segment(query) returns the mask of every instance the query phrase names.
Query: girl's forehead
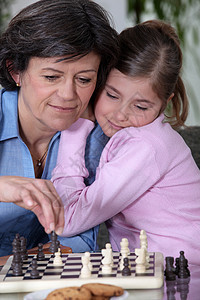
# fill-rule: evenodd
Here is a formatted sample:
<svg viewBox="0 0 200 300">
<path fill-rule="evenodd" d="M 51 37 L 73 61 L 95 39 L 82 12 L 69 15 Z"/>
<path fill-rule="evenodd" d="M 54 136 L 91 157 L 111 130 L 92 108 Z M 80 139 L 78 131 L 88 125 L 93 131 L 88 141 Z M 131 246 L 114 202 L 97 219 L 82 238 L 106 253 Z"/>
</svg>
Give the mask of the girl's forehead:
<svg viewBox="0 0 200 300">
<path fill-rule="evenodd" d="M 134 82 L 140 84 L 142 83 L 151 85 L 151 83 L 150 78 L 143 76 L 131 76 L 123 73 L 118 70 L 118 69 L 115 68 L 111 70 L 108 77 L 108 81 L 111 80 L 117 79 L 120 80 L 124 80 L 131 83 L 132 82 Z"/>
</svg>

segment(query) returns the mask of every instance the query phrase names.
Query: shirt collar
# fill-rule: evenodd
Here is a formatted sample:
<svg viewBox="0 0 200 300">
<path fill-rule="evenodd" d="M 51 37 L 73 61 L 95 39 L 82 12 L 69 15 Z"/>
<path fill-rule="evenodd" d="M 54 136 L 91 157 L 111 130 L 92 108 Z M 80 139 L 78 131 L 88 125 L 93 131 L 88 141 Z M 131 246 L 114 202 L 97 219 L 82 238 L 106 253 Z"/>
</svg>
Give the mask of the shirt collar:
<svg viewBox="0 0 200 300">
<path fill-rule="evenodd" d="M 7 91 L 4 89 L 2 90 L 1 91 L 1 119 L 0 126 L 1 130 L 0 135 L 0 139 L 1 141 L 15 137 L 19 137 L 18 118 L 18 92 L 17 90 L 13 91 Z"/>
<path fill-rule="evenodd" d="M 3 88 L 0 92 L 0 99 L 1 104 L 0 111 L 0 141 L 1 141 L 17 137 L 21 139 L 19 134 L 18 117 L 18 92 L 17 90 L 13 91 L 7 91 Z M 56 138 L 60 136 L 60 131 L 58 131 L 53 137 L 50 143 L 50 147 Z"/>
</svg>

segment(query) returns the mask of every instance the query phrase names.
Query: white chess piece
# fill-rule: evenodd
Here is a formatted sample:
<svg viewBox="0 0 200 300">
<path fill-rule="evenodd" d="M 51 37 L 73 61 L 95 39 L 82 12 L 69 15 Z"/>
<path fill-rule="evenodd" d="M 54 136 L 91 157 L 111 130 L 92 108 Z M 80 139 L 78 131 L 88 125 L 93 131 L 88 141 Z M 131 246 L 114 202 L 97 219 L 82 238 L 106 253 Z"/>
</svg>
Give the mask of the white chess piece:
<svg viewBox="0 0 200 300">
<path fill-rule="evenodd" d="M 121 243 L 120 241 L 121 250 L 122 250 L 126 249 L 128 253 L 128 255 L 130 255 L 130 251 L 128 245 L 129 247 L 129 242 L 127 238 L 122 238 Z"/>
<path fill-rule="evenodd" d="M 87 258 L 88 256 L 88 266 L 91 272 L 93 268 L 91 261 L 90 260 L 90 252 L 85 252 L 84 256 L 85 255 Z"/>
<path fill-rule="evenodd" d="M 145 230 L 141 230 L 140 233 L 140 247 L 144 249 L 145 249 L 146 261 L 146 269 L 150 268 L 149 267 L 149 258 L 148 249 L 148 245 L 147 236 Z"/>
<path fill-rule="evenodd" d="M 135 254 L 138 256 L 135 261 L 136 263 L 136 270 L 135 268 L 136 274 L 138 274 L 145 273 L 146 271 L 146 252 L 144 248 L 136 248 L 135 250 Z"/>
<path fill-rule="evenodd" d="M 83 255 L 81 259 L 82 261 L 82 265 L 83 265 L 81 270 L 80 277 L 83 278 L 89 278 L 91 275 L 91 271 L 89 267 L 88 261 L 88 257 L 84 255 L 84 257 Z"/>
<path fill-rule="evenodd" d="M 58 252 L 55 252 L 55 256 L 53 261 L 53 265 L 56 266 L 62 266 L 63 264 L 61 256 L 61 252 L 59 247 Z"/>
<path fill-rule="evenodd" d="M 102 260 L 102 274 L 111 274 L 112 272 L 113 261 L 113 257 L 111 245 L 112 244 L 108 243 L 106 244 L 106 248 L 101 250 L 102 255 L 104 258 Z"/>
<path fill-rule="evenodd" d="M 142 248 L 146 248 L 146 251 L 148 247 L 147 236 L 145 230 L 141 230 L 140 233 L 140 247 Z"/>
</svg>

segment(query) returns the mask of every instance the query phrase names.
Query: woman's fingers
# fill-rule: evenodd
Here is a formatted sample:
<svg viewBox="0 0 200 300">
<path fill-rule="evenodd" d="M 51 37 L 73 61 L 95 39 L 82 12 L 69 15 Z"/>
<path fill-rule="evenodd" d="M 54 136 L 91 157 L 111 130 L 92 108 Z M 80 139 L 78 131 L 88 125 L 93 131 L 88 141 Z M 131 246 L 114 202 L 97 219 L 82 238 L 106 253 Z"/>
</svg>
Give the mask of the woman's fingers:
<svg viewBox="0 0 200 300">
<path fill-rule="evenodd" d="M 38 217 L 41 223 L 44 224 L 45 230 L 48 234 L 49 233 L 54 230 L 57 231 L 62 231 L 64 226 L 64 210 L 62 202 L 57 194 L 53 185 L 51 181 L 45 181 L 41 182 L 41 179 L 39 183 L 38 183 L 36 191 L 34 193 L 34 201 L 38 204 L 31 208 L 31 209 Z"/>
<path fill-rule="evenodd" d="M 64 210 L 62 202 L 55 189 L 52 182 L 48 180 L 36 179 L 22 177 L 12 176 L 0 176 L 0 201 L 5 202 L 12 202 L 22 207 L 33 211 L 37 216 L 40 222 L 44 227 L 46 232 L 49 233 L 53 230 L 57 231 L 61 233 L 64 227 Z"/>
</svg>

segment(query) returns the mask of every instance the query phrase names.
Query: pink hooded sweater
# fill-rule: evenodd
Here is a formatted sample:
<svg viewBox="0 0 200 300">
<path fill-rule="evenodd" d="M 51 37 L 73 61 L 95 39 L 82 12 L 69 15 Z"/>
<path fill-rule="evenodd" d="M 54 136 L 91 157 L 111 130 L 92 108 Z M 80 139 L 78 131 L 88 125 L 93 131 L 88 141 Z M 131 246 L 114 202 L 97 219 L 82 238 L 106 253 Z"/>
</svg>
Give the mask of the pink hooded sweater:
<svg viewBox="0 0 200 300">
<path fill-rule="evenodd" d="M 131 127 L 120 130 L 111 138 L 102 153 L 95 181 L 92 185 L 86 187 L 83 179 L 89 175 L 85 165 L 84 158 L 86 139 L 94 124 L 90 120 L 80 119 L 61 134 L 57 165 L 53 172 L 52 180 L 64 204 L 65 210 L 65 225 L 63 236 L 73 236 L 105 221 L 108 229 L 113 250 L 120 251 L 120 240 L 125 237 L 129 239 L 129 247 L 131 251 L 140 246 L 139 234 L 141 229 L 145 230 L 147 234 L 149 252 L 161 252 L 166 256 L 179 257 L 179 251 L 183 250 L 190 264 L 200 265 L 200 172 L 192 157 L 191 152 L 180 135 L 167 123 L 163 123 L 164 116 L 162 115 L 153 122 L 145 126 L 137 128 Z"/>
</svg>

